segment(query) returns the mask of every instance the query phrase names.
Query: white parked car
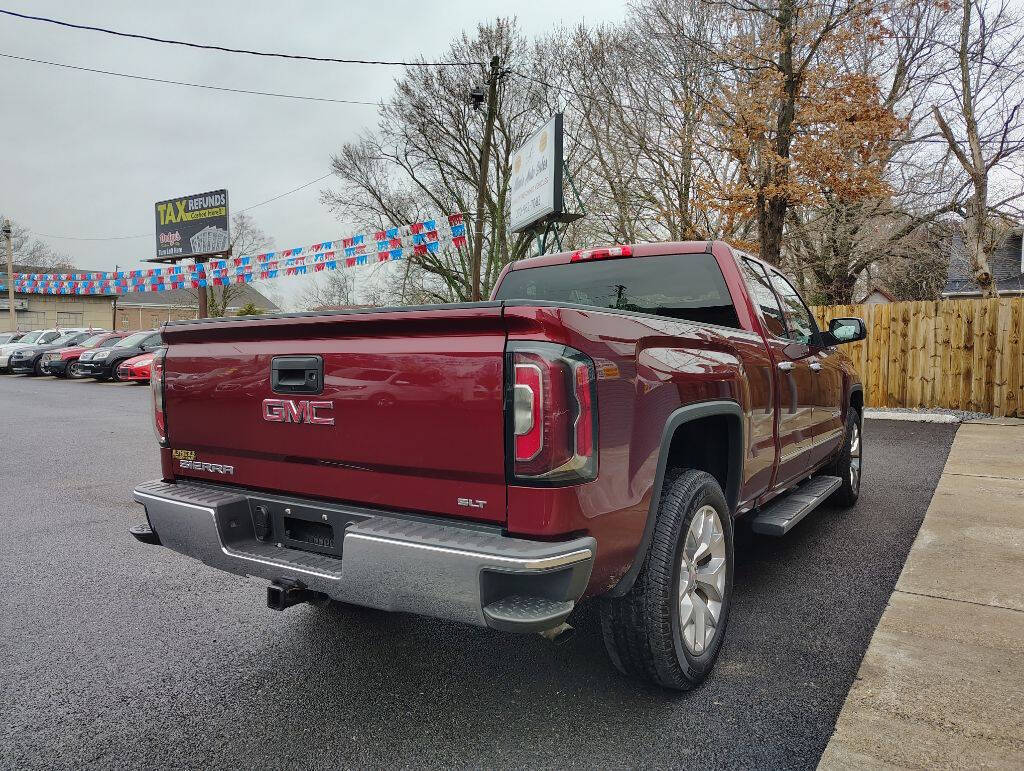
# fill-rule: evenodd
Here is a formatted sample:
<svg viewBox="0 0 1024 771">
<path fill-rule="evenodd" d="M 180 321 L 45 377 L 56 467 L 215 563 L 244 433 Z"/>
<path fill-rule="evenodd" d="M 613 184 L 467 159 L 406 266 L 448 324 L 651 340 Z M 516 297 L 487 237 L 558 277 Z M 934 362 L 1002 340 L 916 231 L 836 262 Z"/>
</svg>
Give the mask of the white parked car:
<svg viewBox="0 0 1024 771">
<path fill-rule="evenodd" d="M 47 344 L 61 336 L 73 332 L 91 331 L 89 327 L 53 329 L 41 329 L 28 332 L 16 342 L 0 345 L 0 371 L 6 372 L 9 368 L 9 359 L 12 352 L 20 348 Z M 92 331 L 105 331 L 97 329 Z"/>
</svg>

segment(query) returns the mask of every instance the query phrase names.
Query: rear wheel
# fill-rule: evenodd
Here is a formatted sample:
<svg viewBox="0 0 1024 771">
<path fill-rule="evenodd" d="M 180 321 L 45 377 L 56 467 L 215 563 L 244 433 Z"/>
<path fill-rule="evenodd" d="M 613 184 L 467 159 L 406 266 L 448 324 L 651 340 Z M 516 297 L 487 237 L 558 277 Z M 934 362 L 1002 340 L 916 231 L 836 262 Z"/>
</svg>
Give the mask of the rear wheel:
<svg viewBox="0 0 1024 771">
<path fill-rule="evenodd" d="M 41 376 L 45 374 L 42 367 L 43 367 L 42 359 L 41 357 L 35 360 L 33 371 L 33 376 Z"/>
<path fill-rule="evenodd" d="M 601 605 L 602 632 L 606 648 L 615 666 L 625 674 L 643 677 L 667 688 L 690 689 L 700 684 L 709 674 L 720 652 L 731 604 L 734 560 L 732 520 L 722 491 L 715 478 L 704 472 L 689 469 L 675 471 L 665 482 L 652 541 L 633 588 L 622 598 L 606 598 Z"/>
<path fill-rule="evenodd" d="M 863 449 L 861 412 L 851 407 L 848 411 L 845 441 L 841 453 L 825 473 L 842 478 L 842 485 L 830 496 L 830 502 L 845 507 L 853 506 L 859 498 L 861 479 Z"/>
</svg>

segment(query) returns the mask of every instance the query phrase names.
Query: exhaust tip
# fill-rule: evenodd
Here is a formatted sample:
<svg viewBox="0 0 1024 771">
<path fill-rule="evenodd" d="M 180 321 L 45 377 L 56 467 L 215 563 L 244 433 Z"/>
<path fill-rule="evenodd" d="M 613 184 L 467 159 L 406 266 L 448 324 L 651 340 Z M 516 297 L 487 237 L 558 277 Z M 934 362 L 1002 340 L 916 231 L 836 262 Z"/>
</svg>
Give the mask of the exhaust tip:
<svg viewBox="0 0 1024 771">
<path fill-rule="evenodd" d="M 538 633 L 543 637 L 553 643 L 560 645 L 565 643 L 572 639 L 575 635 L 575 628 L 564 622 L 559 625 L 550 629 L 544 630 Z"/>
</svg>

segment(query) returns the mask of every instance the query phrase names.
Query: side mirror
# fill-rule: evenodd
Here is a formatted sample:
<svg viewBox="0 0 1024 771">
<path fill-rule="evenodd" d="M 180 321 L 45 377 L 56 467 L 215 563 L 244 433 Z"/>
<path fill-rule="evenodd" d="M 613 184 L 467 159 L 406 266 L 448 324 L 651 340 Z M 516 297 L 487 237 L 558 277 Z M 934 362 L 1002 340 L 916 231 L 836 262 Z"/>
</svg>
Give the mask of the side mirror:
<svg viewBox="0 0 1024 771">
<path fill-rule="evenodd" d="M 859 318 L 837 318 L 830 321 L 827 336 L 832 344 L 840 344 L 858 341 L 867 338 L 867 333 L 866 326 L 863 320 Z"/>
</svg>

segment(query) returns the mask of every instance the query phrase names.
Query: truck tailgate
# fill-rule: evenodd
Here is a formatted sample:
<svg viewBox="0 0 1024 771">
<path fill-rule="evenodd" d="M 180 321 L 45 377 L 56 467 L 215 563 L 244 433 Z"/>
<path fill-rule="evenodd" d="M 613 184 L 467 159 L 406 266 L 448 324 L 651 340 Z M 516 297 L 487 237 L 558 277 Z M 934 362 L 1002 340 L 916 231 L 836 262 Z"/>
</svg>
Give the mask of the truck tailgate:
<svg viewBox="0 0 1024 771">
<path fill-rule="evenodd" d="M 394 311 L 292 316 L 238 321 L 200 322 L 165 327 L 166 354 L 165 404 L 174 475 L 393 509 L 499 522 L 506 521 L 502 367 L 506 335 L 500 302 Z M 284 356 L 320 356 L 324 367 L 321 394 L 284 393 L 272 390 L 272 359 Z M 313 423 L 310 402 L 318 402 Z"/>
</svg>

